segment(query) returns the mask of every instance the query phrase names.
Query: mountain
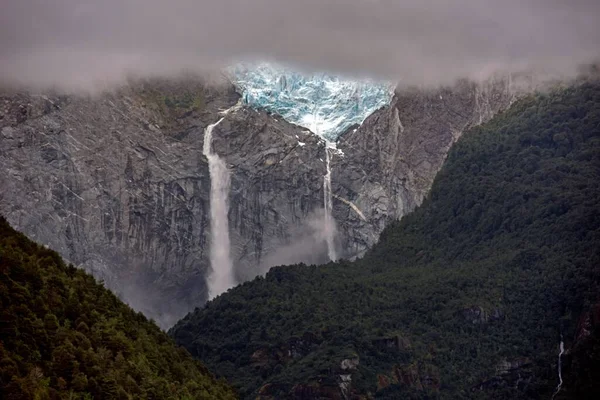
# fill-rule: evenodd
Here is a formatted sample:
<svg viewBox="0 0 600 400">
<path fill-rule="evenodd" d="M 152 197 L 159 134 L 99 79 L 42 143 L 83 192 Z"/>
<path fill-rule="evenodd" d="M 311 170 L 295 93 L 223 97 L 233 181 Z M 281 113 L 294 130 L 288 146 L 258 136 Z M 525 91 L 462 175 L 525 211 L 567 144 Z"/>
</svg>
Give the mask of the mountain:
<svg viewBox="0 0 600 400">
<path fill-rule="evenodd" d="M 30 399 L 201 399 L 236 399 L 232 389 L 222 381 L 218 380 L 201 364 L 193 359 L 185 350 L 176 347 L 167 335 L 140 313 L 136 313 L 100 284 L 90 275 L 71 265 L 66 265 L 57 253 L 33 242 L 10 227 L 4 218 L 0 217 L 0 395 L 5 400 Z"/>
<path fill-rule="evenodd" d="M 203 151 L 205 128 L 223 118 L 213 131 L 212 150 L 226 162 L 232 178 L 227 200 L 231 258 L 237 283 L 248 280 L 276 265 L 301 262 L 318 263 L 329 261 L 327 238 L 323 238 L 324 178 L 327 172 L 326 159 L 330 156 L 331 186 L 331 216 L 337 227 L 334 245 L 339 256 L 349 258 L 362 254 L 375 243 L 386 225 L 409 212 L 422 202 L 451 145 L 468 128 L 486 121 L 531 88 L 527 77 L 505 76 L 478 83 L 464 81 L 441 89 L 397 88 L 390 104 L 372 113 L 361 125 L 349 128 L 337 141 L 337 150 L 326 150 L 325 142 L 305 128 L 287 122 L 279 116 L 249 105 L 235 106 L 241 98 L 232 84 L 209 85 L 198 79 L 136 81 L 123 88 L 91 97 L 53 93 L 1 92 L 0 97 L 0 170 L 0 211 L 15 228 L 58 251 L 67 261 L 92 273 L 130 305 L 155 320 L 163 327 L 169 327 L 208 297 L 207 278 L 210 273 L 210 179 L 208 163 Z"/>
<path fill-rule="evenodd" d="M 186 316 L 169 331 L 176 341 L 238 387 L 243 398 L 275 399 L 352 398 L 413 399 L 438 398 L 456 399 L 471 398 L 550 398 L 557 389 L 563 370 L 566 377 L 555 398 L 598 398 L 598 310 L 600 287 L 600 188 L 600 84 L 592 80 L 528 96 L 480 127 L 471 128 L 452 148 L 430 191 L 419 208 L 385 228 L 378 243 L 363 258 L 353 262 L 343 260 L 322 266 L 302 265 L 272 268 L 267 274 L 234 288 Z M 410 107 L 406 102 L 404 108 L 388 111 L 386 122 L 406 127 L 410 121 L 400 113 Z M 395 136 L 369 137 L 381 146 L 364 144 L 363 152 L 392 147 L 382 145 Z M 383 163 L 387 159 L 374 156 L 364 160 L 365 166 Z M 369 118 L 362 128 L 369 129 Z"/>
</svg>

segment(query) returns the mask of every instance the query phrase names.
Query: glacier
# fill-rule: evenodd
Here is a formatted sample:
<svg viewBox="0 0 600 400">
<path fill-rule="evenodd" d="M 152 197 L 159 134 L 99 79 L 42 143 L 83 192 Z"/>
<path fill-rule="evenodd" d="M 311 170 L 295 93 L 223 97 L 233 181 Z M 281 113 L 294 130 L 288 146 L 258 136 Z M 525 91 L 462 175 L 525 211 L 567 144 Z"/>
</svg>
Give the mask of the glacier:
<svg viewBox="0 0 600 400">
<path fill-rule="evenodd" d="M 394 84 L 369 80 L 353 80 L 323 73 L 305 75 L 290 68 L 275 64 L 274 63 L 240 63 L 229 68 L 229 73 L 234 84 L 242 94 L 243 102 L 253 107 L 263 109 L 280 115 L 288 121 L 307 128 L 329 142 L 335 142 L 351 125 L 359 125 L 371 114 L 378 109 L 389 104 L 393 95 Z"/>
</svg>

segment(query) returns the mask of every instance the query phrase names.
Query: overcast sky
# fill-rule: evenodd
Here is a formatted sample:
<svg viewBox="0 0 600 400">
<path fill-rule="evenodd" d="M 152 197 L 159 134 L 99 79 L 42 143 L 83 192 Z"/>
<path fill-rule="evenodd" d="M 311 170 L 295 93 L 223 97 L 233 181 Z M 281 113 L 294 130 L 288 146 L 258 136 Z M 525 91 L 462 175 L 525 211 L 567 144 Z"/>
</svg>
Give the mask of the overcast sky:
<svg viewBox="0 0 600 400">
<path fill-rule="evenodd" d="M 1 0 L 0 17 L 0 82 L 42 86 L 59 85 L 67 89 L 89 88 L 121 82 L 127 74 L 171 76 L 184 70 L 205 71 L 218 69 L 236 60 L 250 57 L 272 59 L 296 64 L 305 68 L 379 77 L 411 83 L 447 83 L 459 77 L 479 77 L 497 69 L 515 69 L 541 66 L 565 73 L 572 72 L 578 64 L 592 60 L 600 54 L 600 0 Z"/>
</svg>

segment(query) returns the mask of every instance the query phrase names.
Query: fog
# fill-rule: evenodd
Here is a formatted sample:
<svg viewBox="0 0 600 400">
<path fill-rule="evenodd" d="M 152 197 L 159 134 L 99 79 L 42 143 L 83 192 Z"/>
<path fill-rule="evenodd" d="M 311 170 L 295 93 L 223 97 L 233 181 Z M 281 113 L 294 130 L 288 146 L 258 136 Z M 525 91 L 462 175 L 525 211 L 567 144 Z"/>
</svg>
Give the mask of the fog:
<svg viewBox="0 0 600 400">
<path fill-rule="evenodd" d="M 0 84 L 76 90 L 97 90 L 121 83 L 130 77 L 170 77 L 182 72 L 213 73 L 238 60 L 263 59 L 287 63 L 309 70 L 325 70 L 352 76 L 366 76 L 416 84 L 445 84 L 462 77 L 482 78 L 497 70 L 543 69 L 553 74 L 573 74 L 579 64 L 597 59 L 600 40 L 600 1 L 594 0 L 199 0 L 4 0 L 0 17 Z"/>
<path fill-rule="evenodd" d="M 290 243 L 271 250 L 263 259 L 258 272 L 262 274 L 266 273 L 271 267 L 281 265 L 287 265 L 303 263 L 310 264 L 321 264 L 329 261 L 326 232 L 324 225 L 325 215 L 325 209 L 317 209 L 308 215 L 299 225 L 292 227 Z M 336 235 L 337 229 L 334 219 L 331 223 L 335 226 L 330 228 Z M 338 238 L 334 236 L 334 243 Z"/>
</svg>

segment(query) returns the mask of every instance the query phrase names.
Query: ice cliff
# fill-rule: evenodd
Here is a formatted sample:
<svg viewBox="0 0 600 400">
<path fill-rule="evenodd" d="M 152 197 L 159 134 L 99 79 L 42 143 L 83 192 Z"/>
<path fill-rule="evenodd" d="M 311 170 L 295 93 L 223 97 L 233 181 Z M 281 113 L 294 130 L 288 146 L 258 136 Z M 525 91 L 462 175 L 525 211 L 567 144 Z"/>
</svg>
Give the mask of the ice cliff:
<svg viewBox="0 0 600 400">
<path fill-rule="evenodd" d="M 268 63 L 258 64 L 239 64 L 230 68 L 232 79 L 242 94 L 243 100 L 248 105 L 278 114 L 290 122 L 309 129 L 330 141 L 334 141 L 352 125 L 359 125 L 371 114 L 378 109 L 389 104 L 393 95 L 393 84 L 368 80 L 352 80 L 323 73 L 309 75 L 305 75 L 285 67 Z"/>
</svg>

